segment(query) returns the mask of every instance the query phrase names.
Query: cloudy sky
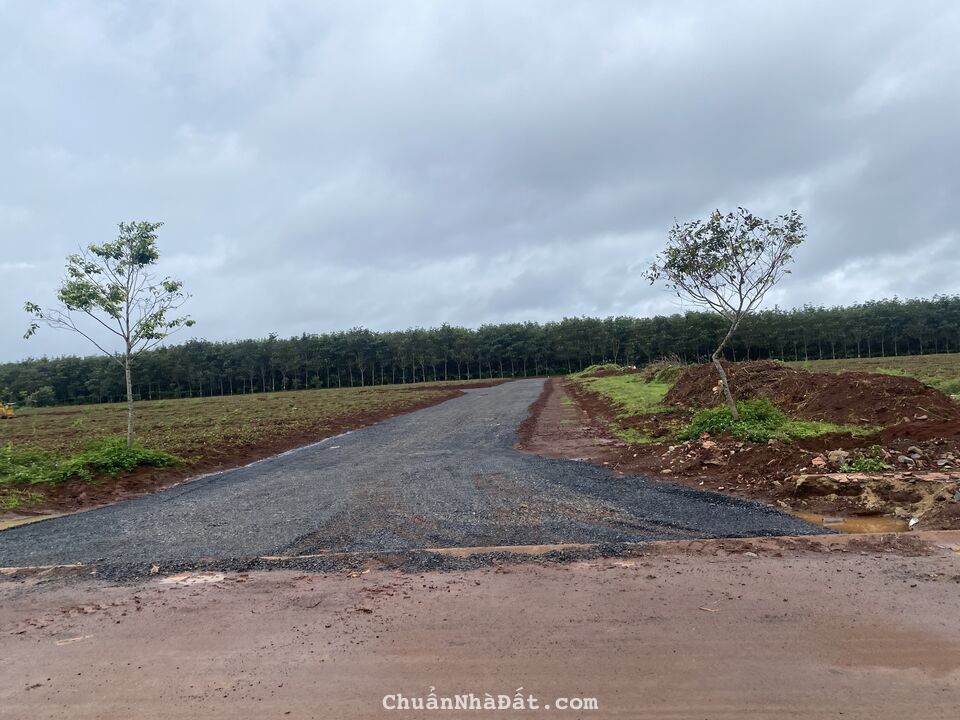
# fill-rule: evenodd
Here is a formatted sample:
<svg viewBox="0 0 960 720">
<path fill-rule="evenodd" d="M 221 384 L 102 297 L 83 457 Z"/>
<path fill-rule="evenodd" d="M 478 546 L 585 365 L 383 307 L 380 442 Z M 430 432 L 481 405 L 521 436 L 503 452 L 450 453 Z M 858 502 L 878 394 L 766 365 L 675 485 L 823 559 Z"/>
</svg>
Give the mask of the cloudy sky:
<svg viewBox="0 0 960 720">
<path fill-rule="evenodd" d="M 600 315 L 672 312 L 678 304 L 642 279 L 640 271 L 662 244 L 672 222 L 739 205 L 770 216 L 795 208 L 804 213 L 810 232 L 794 272 L 769 301 L 784 306 L 845 303 L 883 296 L 926 296 L 960 291 L 960 6 L 954 2 L 608 2 L 604 1 L 400 2 L 145 2 L 0 0 L 0 360 L 88 351 L 81 339 L 47 330 L 24 342 L 23 300 L 50 303 L 62 274 L 64 256 L 82 245 L 113 239 L 120 219 L 162 220 L 162 271 L 185 280 L 197 338 L 226 339 L 366 326 L 379 329 Z"/>
</svg>

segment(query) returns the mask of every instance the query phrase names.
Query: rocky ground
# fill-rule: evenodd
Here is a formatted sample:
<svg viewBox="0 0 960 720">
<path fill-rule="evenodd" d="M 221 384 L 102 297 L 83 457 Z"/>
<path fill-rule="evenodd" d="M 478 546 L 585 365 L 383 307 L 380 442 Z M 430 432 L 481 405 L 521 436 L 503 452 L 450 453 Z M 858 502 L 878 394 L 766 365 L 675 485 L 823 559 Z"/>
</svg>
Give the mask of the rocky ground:
<svg viewBox="0 0 960 720">
<path fill-rule="evenodd" d="M 643 474 L 667 481 L 767 502 L 811 518 L 834 520 L 860 518 L 861 528 L 885 530 L 960 529 L 960 421 L 919 417 L 906 419 L 866 438 L 837 433 L 786 442 L 752 443 L 724 437 L 704 437 L 696 440 L 630 445 L 616 438 L 610 428 L 618 411 L 596 394 L 585 392 L 569 380 L 551 378 L 542 397 L 533 405 L 531 418 L 522 426 L 519 444 L 525 451 L 550 457 L 579 458 L 627 475 Z M 678 426 L 689 419 L 689 413 L 680 409 L 625 419 L 616 417 L 616 422 L 654 437 L 675 433 Z M 840 468 L 862 455 L 876 456 L 893 470 L 877 473 L 839 473 Z"/>
</svg>

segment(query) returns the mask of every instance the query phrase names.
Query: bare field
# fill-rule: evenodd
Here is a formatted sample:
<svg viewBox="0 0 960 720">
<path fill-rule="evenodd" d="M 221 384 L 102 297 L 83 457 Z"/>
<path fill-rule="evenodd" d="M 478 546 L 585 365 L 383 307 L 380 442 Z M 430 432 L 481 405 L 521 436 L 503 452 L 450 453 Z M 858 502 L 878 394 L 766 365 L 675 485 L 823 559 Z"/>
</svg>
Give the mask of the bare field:
<svg viewBox="0 0 960 720">
<path fill-rule="evenodd" d="M 183 464 L 173 468 L 141 468 L 130 475 L 116 478 L 100 477 L 93 482 L 41 483 L 30 485 L 0 485 L 0 503 L 9 508 L 40 508 L 60 510 L 117 499 L 131 493 L 153 490 L 190 475 L 230 467 L 446 400 L 460 393 L 460 389 L 478 384 L 454 382 L 314 390 L 136 402 L 136 429 L 138 442 L 148 448 L 169 452 L 183 459 Z M 15 418 L 0 423 L 0 447 L 11 446 L 17 450 L 38 449 L 69 455 L 100 438 L 125 435 L 127 410 L 124 404 L 102 404 L 19 410 Z"/>
</svg>

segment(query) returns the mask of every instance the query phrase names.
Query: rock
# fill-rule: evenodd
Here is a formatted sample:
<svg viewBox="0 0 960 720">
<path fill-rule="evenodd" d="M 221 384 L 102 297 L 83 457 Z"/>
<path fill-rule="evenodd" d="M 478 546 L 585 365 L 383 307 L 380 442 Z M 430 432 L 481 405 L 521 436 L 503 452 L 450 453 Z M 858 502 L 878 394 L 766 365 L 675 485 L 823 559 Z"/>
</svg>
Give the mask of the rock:
<svg viewBox="0 0 960 720">
<path fill-rule="evenodd" d="M 827 465 L 827 460 L 823 457 L 818 455 L 812 459 L 811 464 L 816 467 L 823 467 Z"/>
<path fill-rule="evenodd" d="M 829 475 L 815 474 L 808 474 L 795 477 L 795 495 L 801 497 L 817 496 L 824 497 L 835 496 L 841 494 L 848 496 L 858 495 L 860 491 L 856 484 L 842 483 L 837 479 Z"/>
<path fill-rule="evenodd" d="M 701 448 L 708 450 L 713 449 L 717 447 L 717 442 L 710 440 L 704 440 L 701 444 Z"/>
<path fill-rule="evenodd" d="M 950 460 L 946 459 L 941 459 L 937 461 L 936 462 L 937 466 L 940 467 L 945 467 L 949 465 L 950 465 Z"/>
<path fill-rule="evenodd" d="M 916 446 L 911 446 L 907 448 L 906 452 L 911 455 L 923 455 L 923 450 Z"/>
<path fill-rule="evenodd" d="M 910 457 L 904 455 L 900 455 L 897 459 L 898 463 L 905 464 L 912 467 L 916 464 L 914 459 Z"/>
<path fill-rule="evenodd" d="M 843 464 L 850 456 L 850 452 L 840 449 L 830 451 L 827 455 L 827 458 L 831 464 L 838 465 Z"/>
</svg>

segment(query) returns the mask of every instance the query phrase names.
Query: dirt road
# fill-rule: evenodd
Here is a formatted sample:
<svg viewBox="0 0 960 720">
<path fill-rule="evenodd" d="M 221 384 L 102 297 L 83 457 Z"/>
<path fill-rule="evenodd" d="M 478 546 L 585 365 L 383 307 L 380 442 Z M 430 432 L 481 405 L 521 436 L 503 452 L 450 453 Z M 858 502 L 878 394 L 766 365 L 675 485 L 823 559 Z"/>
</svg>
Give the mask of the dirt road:
<svg viewBox="0 0 960 720">
<path fill-rule="evenodd" d="M 0 567 L 81 563 L 95 566 L 101 576 L 117 579 L 147 575 L 155 567 L 164 573 L 193 568 L 245 570 L 277 565 L 257 558 L 311 556 L 295 562 L 311 569 L 334 568 L 344 561 L 327 553 L 395 553 L 399 563 L 411 562 L 410 554 L 422 548 L 567 543 L 621 543 L 647 540 L 820 533 L 821 529 L 757 503 L 635 477 L 614 476 L 604 468 L 574 461 L 547 459 L 517 452 L 513 447 L 518 426 L 544 385 L 539 379 L 468 391 L 464 396 L 241 469 L 220 474 L 128 502 L 0 532 Z M 416 556 L 418 565 L 450 567 L 458 564 L 446 556 Z"/>
<path fill-rule="evenodd" d="M 315 719 L 456 717 L 679 718 L 955 719 L 960 711 L 960 533 L 944 533 L 921 545 L 916 538 L 877 542 L 846 536 L 796 540 L 764 539 L 663 543 L 648 547 L 642 556 L 565 564 L 526 563 L 465 571 L 413 574 L 377 569 L 364 573 L 228 573 L 207 584 L 182 585 L 156 578 L 122 586 L 45 576 L 0 584 L 0 715 L 6 718 L 268 718 Z M 575 712 L 407 712 L 383 710 L 384 695 L 427 696 L 433 686 L 437 694 L 534 694 L 542 706 L 562 698 L 596 698 L 599 710 Z"/>
</svg>

